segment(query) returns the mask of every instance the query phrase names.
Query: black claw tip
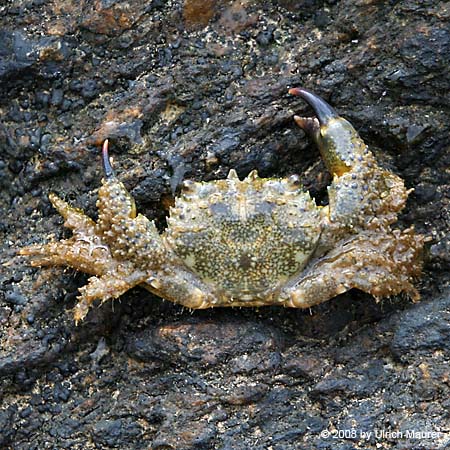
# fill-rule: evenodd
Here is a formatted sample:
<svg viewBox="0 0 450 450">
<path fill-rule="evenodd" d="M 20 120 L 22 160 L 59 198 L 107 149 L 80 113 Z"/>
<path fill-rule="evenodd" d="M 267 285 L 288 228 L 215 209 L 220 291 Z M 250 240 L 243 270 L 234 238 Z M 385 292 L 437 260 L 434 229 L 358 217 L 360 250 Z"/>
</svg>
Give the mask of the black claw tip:
<svg viewBox="0 0 450 450">
<path fill-rule="evenodd" d="M 108 139 L 106 139 L 103 144 L 102 149 L 102 160 L 104 172 L 107 179 L 112 177 L 114 176 L 114 172 L 109 159 L 108 148 Z"/>
<path fill-rule="evenodd" d="M 332 107 L 326 102 L 321 98 L 308 90 L 303 88 L 293 88 L 289 90 L 289 94 L 296 95 L 301 97 L 313 108 L 317 118 L 321 125 L 325 125 L 330 119 L 338 117 L 338 115 Z"/>
</svg>

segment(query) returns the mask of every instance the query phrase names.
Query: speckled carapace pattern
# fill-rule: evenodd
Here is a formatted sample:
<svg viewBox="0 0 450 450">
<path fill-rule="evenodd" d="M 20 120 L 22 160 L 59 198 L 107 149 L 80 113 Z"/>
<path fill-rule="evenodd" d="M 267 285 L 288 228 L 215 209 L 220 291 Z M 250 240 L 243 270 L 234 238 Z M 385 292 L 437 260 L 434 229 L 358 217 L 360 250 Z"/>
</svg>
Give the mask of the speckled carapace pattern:
<svg viewBox="0 0 450 450">
<path fill-rule="evenodd" d="M 404 291 L 416 300 L 420 297 L 412 282 L 421 272 L 421 254 L 424 238 L 410 229 L 403 231 L 391 228 L 407 199 L 408 191 L 399 177 L 379 167 L 373 156 L 349 122 L 338 116 L 328 104 L 314 94 L 303 89 L 291 89 L 289 93 L 303 97 L 315 110 L 317 119 L 295 117 L 297 124 L 308 132 L 316 142 L 333 179 L 329 189 L 329 205 L 319 207 L 302 189 L 295 176 L 285 179 L 260 179 L 254 170 L 241 182 L 232 169 L 227 179 L 209 182 L 186 182 L 182 192 L 171 211 L 166 232 L 159 234 L 153 222 L 137 212 L 134 201 L 112 172 L 107 170 L 99 192 L 97 223 L 53 194 L 49 196 L 53 205 L 65 219 L 65 226 L 73 230 L 71 239 L 23 248 L 20 253 L 31 257 L 34 266 L 56 265 L 68 266 L 92 275 L 88 284 L 80 289 L 79 301 L 74 311 L 75 321 L 83 320 L 94 300 L 105 301 L 119 296 L 136 285 L 140 285 L 166 299 L 194 309 L 218 306 L 255 306 L 275 304 L 299 308 L 306 308 L 325 301 L 352 288 L 358 288 L 377 297 L 391 296 Z M 106 143 L 104 147 L 104 164 L 109 165 Z"/>
<path fill-rule="evenodd" d="M 302 191 L 295 176 L 286 180 L 260 179 L 254 171 L 243 181 L 238 180 L 236 172 L 232 170 L 226 180 L 191 184 L 176 201 L 175 208 L 171 210 L 170 226 L 167 231 L 167 241 L 188 267 L 204 281 L 212 285 L 229 302 L 250 302 L 263 301 L 293 276 L 301 271 L 315 249 L 320 237 L 320 212 L 308 194 Z"/>
</svg>

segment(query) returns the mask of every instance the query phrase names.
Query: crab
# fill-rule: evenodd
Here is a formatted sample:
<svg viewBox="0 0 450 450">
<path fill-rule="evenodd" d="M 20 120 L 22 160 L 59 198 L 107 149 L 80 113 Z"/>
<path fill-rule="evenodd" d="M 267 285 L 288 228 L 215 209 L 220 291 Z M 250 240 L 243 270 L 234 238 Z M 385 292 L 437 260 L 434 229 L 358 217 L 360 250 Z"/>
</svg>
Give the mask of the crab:
<svg viewBox="0 0 450 450">
<path fill-rule="evenodd" d="M 277 305 L 296 308 L 309 308 L 355 288 L 379 298 L 406 292 L 414 301 L 420 298 L 413 282 L 421 273 L 421 254 L 424 238 L 411 228 L 400 230 L 391 227 L 405 204 L 409 193 L 400 177 L 380 167 L 372 154 L 351 124 L 337 114 L 331 106 L 318 96 L 304 88 L 293 88 L 288 92 L 305 100 L 315 112 L 315 118 L 294 117 L 295 122 L 313 138 L 333 179 L 328 189 L 328 206 L 318 206 L 308 193 L 303 190 L 297 174 L 286 178 L 260 178 L 255 170 L 241 181 L 233 168 L 226 179 L 204 182 L 184 181 L 180 196 L 171 209 L 167 229 L 160 235 L 153 221 L 136 212 L 135 202 L 114 173 L 108 155 L 108 140 L 104 142 L 102 152 L 104 176 L 98 195 L 98 218 L 96 222 L 52 193 L 48 198 L 65 220 L 64 225 L 73 231 L 72 238 L 21 248 L 20 254 L 30 257 L 32 266 L 68 266 L 92 276 L 80 292 L 73 316 L 77 323 L 85 317 L 95 300 L 103 302 L 118 297 L 138 285 L 165 299 L 193 309 L 219 307 Z"/>
</svg>

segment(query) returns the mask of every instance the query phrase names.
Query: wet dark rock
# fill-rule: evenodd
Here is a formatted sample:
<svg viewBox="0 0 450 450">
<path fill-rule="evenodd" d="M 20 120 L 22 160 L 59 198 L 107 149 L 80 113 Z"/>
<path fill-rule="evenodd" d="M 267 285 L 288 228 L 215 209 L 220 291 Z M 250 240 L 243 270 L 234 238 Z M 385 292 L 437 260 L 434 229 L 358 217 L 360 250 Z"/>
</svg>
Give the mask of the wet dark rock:
<svg viewBox="0 0 450 450">
<path fill-rule="evenodd" d="M 298 352 L 292 350 L 283 354 L 283 371 L 294 378 L 306 378 L 313 379 L 320 376 L 325 371 L 325 361 L 314 355 L 308 355 L 298 354 Z"/>
<path fill-rule="evenodd" d="M 231 359 L 229 362 L 232 373 L 239 374 L 248 374 L 258 372 L 264 372 L 269 371 L 274 373 L 280 364 L 281 360 L 281 356 L 279 352 L 262 353 L 258 352 L 257 354 L 247 355 L 247 354 Z"/>
<path fill-rule="evenodd" d="M 445 2 L 410 0 L 401 2 L 313 0 L 235 1 L 94 1 L 81 8 L 75 1 L 18 0 L 0 5 L 0 208 L 0 447 L 13 449 L 72 448 L 232 449 L 251 448 L 263 449 L 444 448 L 448 443 L 448 383 L 450 220 L 448 123 L 450 39 L 448 24 L 450 17 Z M 287 96 L 287 88 L 303 84 L 329 101 L 355 125 L 384 167 L 399 174 L 413 191 L 399 223 L 403 228 L 411 225 L 433 239 L 426 246 L 424 276 L 417 282 L 424 300 L 416 304 L 400 297 L 378 301 L 355 290 L 306 312 L 274 308 L 188 311 L 139 289 L 92 310 L 84 322 L 76 327 L 71 315 L 78 289 L 88 278 L 69 269 L 33 269 L 14 254 L 20 246 L 69 236 L 47 196 L 51 190 L 94 216 L 97 191 L 102 175 L 98 146 L 109 137 L 114 167 L 135 198 L 138 209 L 164 229 L 167 212 L 183 179 L 208 180 L 226 177 L 232 167 L 243 177 L 256 168 L 262 176 L 278 177 L 297 173 L 319 204 L 326 204 L 330 175 L 325 172 L 316 148 L 291 120 L 294 113 L 311 115 L 303 101 Z M 437 439 L 323 438 L 322 430 L 352 430 L 433 430 L 441 433 Z"/>
<path fill-rule="evenodd" d="M 269 390 L 269 386 L 262 384 L 247 384 L 240 386 L 234 386 L 231 393 L 222 397 L 222 401 L 227 404 L 236 405 L 245 405 L 257 402 L 262 399 Z"/>
<path fill-rule="evenodd" d="M 450 354 L 450 297 L 448 291 L 441 296 L 435 298 L 432 302 L 420 303 L 402 314 L 398 319 L 398 323 L 390 347 L 394 355 L 401 360 L 407 360 L 414 358 L 418 355 L 428 356 L 431 351 L 437 350 Z"/>
<path fill-rule="evenodd" d="M 128 352 L 133 356 L 144 361 L 163 360 L 169 363 L 176 364 L 183 362 L 204 367 L 213 366 L 223 363 L 235 355 L 246 355 L 251 358 L 248 354 L 256 350 L 264 355 L 259 357 L 265 359 L 266 368 L 258 366 L 256 360 L 245 361 L 241 359 L 229 362 L 236 372 L 250 370 L 269 370 L 278 366 L 279 356 L 273 350 L 278 349 L 280 337 L 276 334 L 275 330 L 250 323 L 237 321 L 223 322 L 194 319 L 190 321 L 166 325 L 153 329 L 148 328 L 141 332 L 134 335 L 127 345 Z M 195 328 L 195 334 L 191 333 Z"/>
<path fill-rule="evenodd" d="M 19 31 L 15 30 L 2 29 L 0 33 L 0 79 L 8 80 L 18 76 L 29 76 L 33 71 L 45 78 L 54 78 L 60 76 L 67 68 L 63 68 L 61 63 L 66 59 L 69 54 L 69 48 L 66 42 L 56 37 L 44 37 L 37 39 L 26 35 Z"/>
<path fill-rule="evenodd" d="M 66 387 L 60 383 L 56 383 L 53 393 L 55 400 L 60 400 L 66 402 L 67 402 L 70 396 L 70 390 Z"/>
<path fill-rule="evenodd" d="M 316 384 L 311 391 L 310 394 L 314 399 L 322 396 L 329 397 L 339 396 L 343 394 L 358 395 L 365 396 L 371 393 L 371 389 L 377 390 L 378 386 L 371 385 L 368 380 L 349 379 L 345 377 L 341 378 L 332 376 L 323 380 Z"/>
<path fill-rule="evenodd" d="M 111 448 L 120 447 L 125 443 L 138 438 L 142 432 L 142 428 L 137 422 L 121 419 L 115 420 L 106 420 L 100 421 L 94 424 L 92 430 L 92 436 L 94 441 L 99 445 L 105 445 Z"/>
<path fill-rule="evenodd" d="M 331 19 L 328 14 L 327 11 L 322 10 L 318 10 L 314 17 L 314 22 L 318 28 L 325 28 L 331 21 Z"/>
<path fill-rule="evenodd" d="M 231 152 L 239 147 L 240 141 L 239 136 L 232 132 L 230 134 L 226 134 L 216 142 L 212 148 L 212 151 L 218 155 L 219 157 L 225 154 L 230 154 Z"/>
<path fill-rule="evenodd" d="M 44 365 L 55 360 L 64 348 L 64 342 L 62 339 L 50 346 L 48 345 L 52 337 L 51 335 L 43 334 L 42 339 L 39 343 L 26 343 L 21 347 L 17 348 L 13 354 L 0 357 L 0 377 L 3 376 L 12 374 L 24 368 L 31 368 Z"/>
<path fill-rule="evenodd" d="M 437 195 L 438 195 L 437 188 L 437 187 L 429 183 L 421 183 L 414 187 L 414 196 L 416 196 L 421 203 L 426 203 L 435 200 Z"/>
<path fill-rule="evenodd" d="M 0 41 L 2 44 L 0 54 L 1 58 L 0 73 L 0 77 L 6 78 L 19 73 L 32 65 L 35 61 L 32 54 L 32 44 L 21 33 L 12 31 L 2 30 L 0 34 Z"/>
<path fill-rule="evenodd" d="M 98 343 L 96 348 L 94 352 L 90 354 L 90 357 L 95 367 L 97 367 L 103 358 L 107 355 L 108 355 L 109 351 L 108 347 L 104 338 L 101 338 Z"/>
<path fill-rule="evenodd" d="M 5 301 L 9 303 L 15 305 L 25 305 L 28 301 L 28 299 L 23 295 L 19 292 L 18 292 L 13 289 L 14 290 L 10 290 L 6 291 L 5 296 Z"/>
<path fill-rule="evenodd" d="M 9 446 L 12 442 L 15 435 L 15 431 L 14 422 L 16 414 L 15 408 L 9 407 L 9 408 L 0 410 L 0 445 L 5 448 Z"/>
<path fill-rule="evenodd" d="M 267 46 L 273 42 L 274 40 L 274 34 L 275 28 L 274 26 L 270 26 L 265 30 L 264 30 L 257 35 L 256 40 L 259 45 L 263 46 Z"/>
<path fill-rule="evenodd" d="M 53 106 L 60 106 L 63 100 L 64 91 L 61 89 L 54 89 L 51 94 L 50 103 Z"/>
<path fill-rule="evenodd" d="M 91 79 L 86 79 L 82 84 L 80 91 L 82 96 L 88 99 L 94 98 L 99 92 L 98 85 L 96 81 Z"/>
<path fill-rule="evenodd" d="M 450 262 L 450 232 L 444 236 L 437 242 L 430 246 L 430 256 L 436 259 L 436 261 L 440 260 L 446 263 Z"/>
</svg>

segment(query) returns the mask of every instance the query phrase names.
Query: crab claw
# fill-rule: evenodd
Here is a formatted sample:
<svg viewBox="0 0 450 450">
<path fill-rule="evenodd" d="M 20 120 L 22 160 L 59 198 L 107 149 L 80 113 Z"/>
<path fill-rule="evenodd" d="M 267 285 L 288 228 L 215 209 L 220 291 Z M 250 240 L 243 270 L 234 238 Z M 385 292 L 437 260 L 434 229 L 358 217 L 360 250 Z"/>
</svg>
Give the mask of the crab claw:
<svg viewBox="0 0 450 450">
<path fill-rule="evenodd" d="M 315 141 L 319 149 L 327 167 L 330 172 L 339 176 L 348 171 L 354 166 L 357 161 L 369 154 L 367 147 L 351 124 L 346 120 L 338 115 L 332 107 L 320 97 L 305 89 L 301 88 L 293 88 L 289 90 L 289 94 L 299 96 L 305 100 L 313 109 L 316 115 L 316 118 L 309 118 L 294 116 L 294 119 L 298 126 L 305 130 Z"/>
<path fill-rule="evenodd" d="M 299 96 L 303 98 L 314 110 L 320 125 L 326 125 L 330 119 L 339 117 L 338 115 L 332 107 L 322 99 L 313 93 L 306 89 L 302 88 L 293 88 L 289 90 L 289 94 Z"/>
<path fill-rule="evenodd" d="M 105 178 L 108 179 L 115 177 L 115 174 L 111 165 L 109 157 L 108 148 L 108 146 L 109 142 L 107 138 L 103 143 L 102 150 L 102 162 L 105 175 Z"/>
</svg>

